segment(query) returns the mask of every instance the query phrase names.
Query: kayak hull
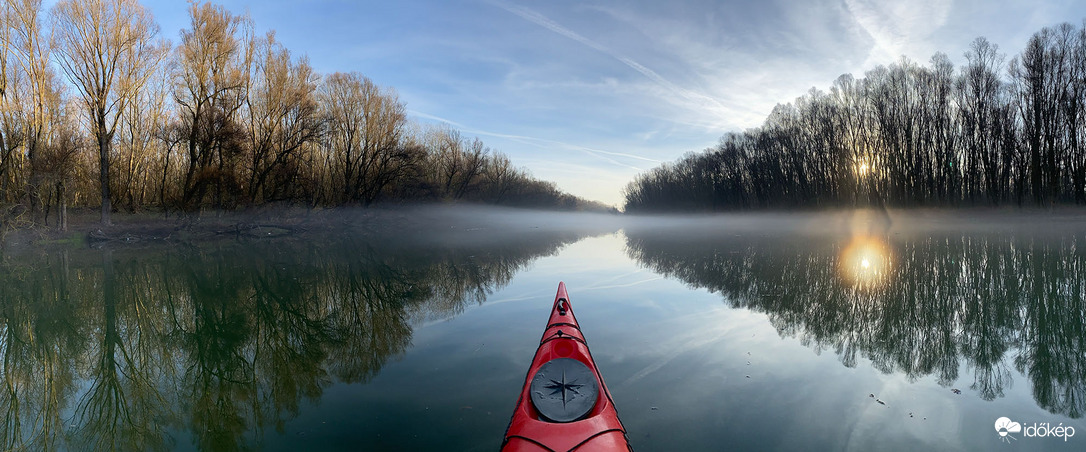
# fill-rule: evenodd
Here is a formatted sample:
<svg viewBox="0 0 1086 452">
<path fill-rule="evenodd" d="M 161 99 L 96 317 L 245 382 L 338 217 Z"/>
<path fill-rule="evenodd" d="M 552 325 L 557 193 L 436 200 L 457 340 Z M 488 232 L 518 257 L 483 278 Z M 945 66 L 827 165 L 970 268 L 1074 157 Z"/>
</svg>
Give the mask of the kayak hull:
<svg viewBox="0 0 1086 452">
<path fill-rule="evenodd" d="M 503 441 L 502 451 L 624 451 L 633 450 L 629 447 L 626 431 L 619 418 L 610 394 L 594 361 L 572 310 L 564 283 L 560 283 L 551 311 L 548 323 L 526 376 L 524 385 Z M 533 378 L 545 364 L 561 358 L 573 359 L 585 365 L 590 371 L 599 390 L 595 402 L 581 419 L 570 422 L 551 422 L 531 401 L 531 384 Z"/>
</svg>

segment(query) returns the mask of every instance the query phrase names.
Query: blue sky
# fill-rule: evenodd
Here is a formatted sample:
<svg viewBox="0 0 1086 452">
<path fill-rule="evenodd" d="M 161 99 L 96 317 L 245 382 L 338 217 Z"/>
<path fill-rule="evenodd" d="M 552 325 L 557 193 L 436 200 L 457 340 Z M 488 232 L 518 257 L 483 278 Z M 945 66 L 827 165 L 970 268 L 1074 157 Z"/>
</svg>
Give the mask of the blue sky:
<svg viewBox="0 0 1086 452">
<path fill-rule="evenodd" d="M 790 102 L 814 86 L 824 90 L 843 72 L 862 77 L 865 71 L 905 56 L 925 64 L 937 50 L 946 53 L 956 65 L 964 63 L 964 51 L 976 36 L 986 36 L 1010 59 L 1039 28 L 1064 22 L 1079 24 L 1086 16 L 1086 1 L 958 0 L 874 1 L 870 0 L 634 1 L 562 1 L 464 0 L 400 1 L 296 0 L 232 1 L 216 2 L 237 13 L 248 11 L 259 33 L 275 29 L 277 38 L 296 54 L 305 54 L 319 73 L 358 71 L 381 85 L 395 88 L 415 121 L 447 123 L 509 155 L 514 163 L 576 195 L 620 206 L 622 189 L 637 173 L 715 144 L 723 134 L 760 125 L 775 104 Z M 165 36 L 176 43 L 179 31 L 187 26 L 187 4 L 179 0 L 146 0 Z"/>
</svg>

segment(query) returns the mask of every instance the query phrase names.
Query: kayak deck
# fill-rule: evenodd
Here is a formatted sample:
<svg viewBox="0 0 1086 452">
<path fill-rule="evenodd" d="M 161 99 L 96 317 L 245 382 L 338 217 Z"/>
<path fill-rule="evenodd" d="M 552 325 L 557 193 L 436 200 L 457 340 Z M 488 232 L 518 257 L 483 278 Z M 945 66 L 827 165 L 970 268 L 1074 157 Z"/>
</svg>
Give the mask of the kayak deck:
<svg viewBox="0 0 1086 452">
<path fill-rule="evenodd" d="M 626 431 L 618 417 L 612 398 L 593 359 L 571 307 L 564 283 L 560 283 L 548 323 L 526 376 L 524 385 L 503 441 L 502 451 L 623 451 L 632 450 L 628 444 Z"/>
</svg>

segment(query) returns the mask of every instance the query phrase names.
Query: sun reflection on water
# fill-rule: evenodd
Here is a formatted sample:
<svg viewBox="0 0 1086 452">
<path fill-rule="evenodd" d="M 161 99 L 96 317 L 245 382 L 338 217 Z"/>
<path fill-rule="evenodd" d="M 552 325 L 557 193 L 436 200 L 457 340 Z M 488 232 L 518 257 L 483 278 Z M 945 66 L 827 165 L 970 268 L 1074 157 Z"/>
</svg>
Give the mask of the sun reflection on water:
<svg viewBox="0 0 1086 452">
<path fill-rule="evenodd" d="M 845 247 L 840 257 L 841 272 L 845 279 L 858 287 L 875 287 L 883 285 L 889 274 L 892 262 L 889 248 L 884 241 L 878 238 L 869 236 L 857 236 Z"/>
</svg>

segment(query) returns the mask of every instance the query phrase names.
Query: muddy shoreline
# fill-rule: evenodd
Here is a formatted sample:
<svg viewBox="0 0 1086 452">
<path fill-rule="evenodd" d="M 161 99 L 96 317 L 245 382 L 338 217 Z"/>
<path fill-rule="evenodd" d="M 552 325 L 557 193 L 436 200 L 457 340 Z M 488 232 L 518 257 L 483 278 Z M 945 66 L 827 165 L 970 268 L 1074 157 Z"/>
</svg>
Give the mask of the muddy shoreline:
<svg viewBox="0 0 1086 452">
<path fill-rule="evenodd" d="M 409 209 L 397 208 L 362 209 L 333 209 L 313 210 L 301 208 L 286 208 L 245 211 L 208 211 L 197 213 L 113 213 L 111 225 L 101 225 L 99 214 L 95 210 L 78 211 L 70 213 L 68 231 L 61 231 L 54 227 L 39 226 L 7 230 L 2 236 L 2 249 L 17 250 L 25 248 L 63 246 L 117 246 L 180 243 L 195 243 L 243 238 L 269 238 L 302 237 L 345 231 L 370 234 L 399 230 L 419 229 L 423 226 L 411 218 Z"/>
</svg>

